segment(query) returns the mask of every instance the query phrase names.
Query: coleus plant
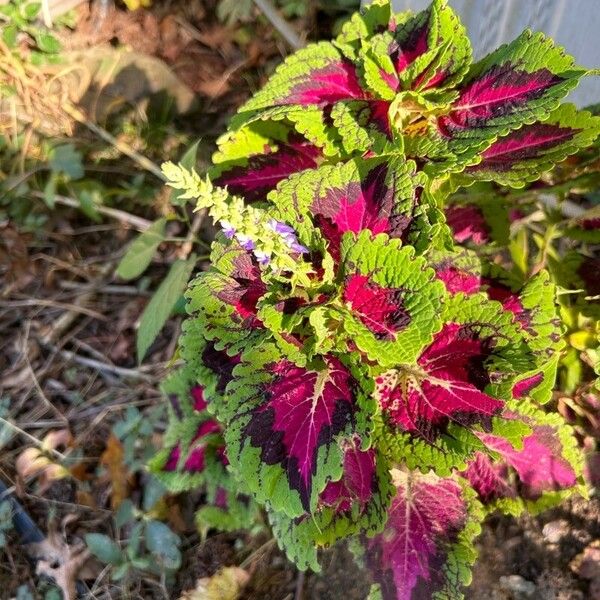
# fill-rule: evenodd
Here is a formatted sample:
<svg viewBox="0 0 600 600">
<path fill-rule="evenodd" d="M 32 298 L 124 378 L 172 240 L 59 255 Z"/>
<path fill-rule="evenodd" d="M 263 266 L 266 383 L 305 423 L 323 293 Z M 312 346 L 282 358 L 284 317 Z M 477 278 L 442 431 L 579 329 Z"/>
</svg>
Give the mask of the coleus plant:
<svg viewBox="0 0 600 600">
<path fill-rule="evenodd" d="M 373 598 L 460 598 L 475 557 L 473 542 L 488 511 L 540 510 L 582 488 L 581 459 L 571 428 L 547 408 L 565 349 L 565 332 L 557 308 L 557 283 L 564 287 L 550 261 L 532 266 L 511 235 L 511 223 L 524 217 L 498 194 L 448 198 L 457 189 L 477 190 L 488 181 L 519 189 L 538 179 L 556 163 L 592 144 L 600 131 L 600 118 L 560 101 L 587 72 L 542 34 L 528 32 L 475 63 L 465 29 L 446 1 L 436 0 L 423 13 L 392 14 L 389 2 L 376 1 L 347 22 L 335 41 L 313 44 L 289 57 L 255 96 L 242 106 L 220 142 L 207 178 L 170 162 L 163 167 L 169 184 L 211 217 L 222 228 L 213 243 L 210 267 L 190 282 L 180 352 L 185 365 L 164 383 L 172 414 L 163 452 L 153 460 L 153 468 L 174 491 L 201 487 L 207 499 L 198 519 L 203 526 L 246 527 L 264 510 L 278 543 L 299 568 L 319 570 L 319 548 L 350 537 L 357 557 L 372 572 Z"/>
</svg>

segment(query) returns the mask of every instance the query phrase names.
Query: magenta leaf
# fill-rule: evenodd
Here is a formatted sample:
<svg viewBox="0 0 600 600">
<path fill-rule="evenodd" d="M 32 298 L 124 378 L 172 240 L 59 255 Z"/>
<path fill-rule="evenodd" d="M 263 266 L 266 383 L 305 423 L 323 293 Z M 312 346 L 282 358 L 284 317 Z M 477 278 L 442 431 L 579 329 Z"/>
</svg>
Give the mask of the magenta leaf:
<svg viewBox="0 0 600 600">
<path fill-rule="evenodd" d="M 547 414 L 520 401 L 515 407 L 523 411 L 522 415 L 507 411 L 506 418 L 513 421 L 519 420 L 530 426 L 530 433 L 523 438 L 521 447 L 515 447 L 506 439 L 497 435 L 486 433 L 477 434 L 485 446 L 486 454 L 479 452 L 470 463 L 464 474 L 478 494 L 481 500 L 491 510 L 498 509 L 517 514 L 526 507 L 533 511 L 547 508 L 575 490 L 583 471 L 582 457 L 577 447 L 577 442 L 570 427 L 566 425 L 558 414 Z"/>
<path fill-rule="evenodd" d="M 422 198 L 424 180 L 415 174 L 415 166 L 412 162 L 392 158 L 384 161 L 380 159 L 357 159 L 334 166 L 321 167 L 317 170 L 292 177 L 278 188 L 272 199 L 280 211 L 279 220 L 291 223 L 298 223 L 297 228 L 301 242 L 310 247 L 316 227 L 328 245 L 328 251 L 335 261 L 339 261 L 341 238 L 347 232 L 358 234 L 366 229 L 374 234 L 386 233 L 393 238 L 398 238 L 420 248 L 429 242 L 430 221 L 435 209 L 430 203 L 428 198 Z"/>
<path fill-rule="evenodd" d="M 216 270 L 202 273 L 190 283 L 186 294 L 187 310 L 202 327 L 205 339 L 213 342 L 217 350 L 226 350 L 231 355 L 237 354 L 249 343 L 255 342 L 265 336 L 261 320 L 257 316 L 257 303 L 266 292 L 266 286 L 261 277 L 261 273 L 251 254 L 234 243 L 224 246 L 215 242 L 211 259 Z"/>
<path fill-rule="evenodd" d="M 476 521 L 479 516 L 479 506 L 456 480 L 439 478 L 432 473 L 424 475 L 393 470 L 393 477 L 397 490 L 389 510 L 388 521 L 383 532 L 370 539 L 362 539 L 364 561 L 378 587 L 383 600 L 412 600 L 437 597 L 454 598 L 461 596 L 461 588 L 470 582 L 470 567 L 477 555 L 472 544 L 481 529 Z"/>
<path fill-rule="evenodd" d="M 458 88 L 459 95 L 447 114 L 438 118 L 438 127 L 442 136 L 455 141 L 463 139 L 472 145 L 479 140 L 493 141 L 494 136 L 503 135 L 525 123 L 530 123 L 536 120 L 545 120 L 558 105 L 560 99 L 572 89 L 585 71 L 574 67 L 573 61 L 541 33 L 532 33 L 526 30 L 521 36 L 473 65 L 465 80 Z M 460 151 L 460 142 L 452 145 L 456 151 Z"/>
<path fill-rule="evenodd" d="M 485 365 L 493 350 L 493 339 L 481 335 L 471 327 L 457 323 L 449 323 L 434 337 L 434 341 L 423 351 L 417 362 L 421 369 L 413 374 L 391 373 L 377 381 L 379 398 L 383 411 L 394 425 L 404 431 L 415 433 L 429 440 L 434 439 L 442 428 L 450 421 L 466 426 L 478 423 L 487 428 L 491 427 L 491 417 L 500 412 L 504 404 L 501 400 L 491 397 L 483 391 L 490 382 L 490 376 Z"/>
<path fill-rule="evenodd" d="M 527 182 L 535 180 L 569 155 L 590 144 L 600 132 L 600 119 L 585 111 L 578 111 L 574 105 L 565 104 L 558 107 L 546 120 L 526 125 L 493 142 L 482 154 L 482 161 L 475 165 L 467 168 L 466 175 L 476 180 L 490 180 L 514 187 L 523 187 Z"/>
<path fill-rule="evenodd" d="M 404 289 L 385 288 L 373 282 L 366 275 L 352 274 L 347 280 L 344 287 L 343 299 L 349 306 L 352 312 L 377 339 L 384 340 L 395 339 L 395 334 L 401 331 L 410 323 L 411 319 L 409 312 L 404 306 L 403 299 Z"/>
<path fill-rule="evenodd" d="M 341 480 L 329 482 L 319 497 L 316 512 L 292 519 L 280 513 L 270 513 L 269 517 L 279 544 L 300 569 L 310 568 L 318 571 L 317 548 L 331 545 L 341 538 L 360 533 L 371 535 L 381 531 L 387 517 L 387 511 L 393 492 L 387 464 L 374 449 L 364 450 L 359 449 L 360 440 L 356 439 L 344 443 L 343 474 Z"/>
<path fill-rule="evenodd" d="M 248 113 L 273 107 L 294 105 L 326 107 L 340 100 L 365 98 L 365 93 L 362 89 L 353 63 L 344 57 L 331 43 L 321 42 L 309 46 L 288 57 L 262 89 L 240 109 L 240 113 Z"/>
<path fill-rule="evenodd" d="M 288 142 L 275 142 L 265 145 L 263 154 L 254 154 L 246 159 L 231 161 L 227 163 L 220 163 L 217 176 L 213 178 L 215 185 L 226 186 L 232 194 L 241 195 L 248 201 L 265 199 L 268 193 L 275 188 L 278 183 L 294 173 L 317 167 L 318 161 L 322 155 L 321 150 L 311 143 L 297 136 L 292 136 Z"/>
<path fill-rule="evenodd" d="M 387 99 L 393 100 L 394 94 L 406 90 L 426 91 L 443 89 L 447 86 L 458 82 L 470 65 L 471 49 L 465 30 L 450 7 L 443 2 L 435 1 L 425 10 L 413 16 L 402 15 L 397 23 L 390 23 L 388 30 L 371 36 L 370 45 L 364 52 L 363 58 L 366 83 L 375 94 Z"/>
<path fill-rule="evenodd" d="M 451 229 L 455 240 L 459 243 L 463 243 L 469 241 L 476 245 L 482 245 L 491 241 L 490 231 L 482 212 L 480 208 L 472 203 L 465 205 L 452 205 L 446 208 L 445 212 L 447 222 Z"/>
<path fill-rule="evenodd" d="M 519 491 L 524 498 L 536 500 L 546 491 L 556 491 L 574 486 L 577 481 L 577 475 L 573 467 L 562 455 L 562 449 L 561 442 L 556 429 L 548 425 L 534 426 L 533 434 L 525 438 L 522 450 L 515 450 L 510 443 L 502 438 L 488 434 L 481 434 L 481 438 L 489 450 L 497 452 L 516 473 L 520 481 Z"/>
<path fill-rule="evenodd" d="M 275 346 L 264 345 L 245 354 L 240 365 L 234 370 L 234 379 L 229 388 L 227 440 L 229 458 L 236 469 L 252 474 L 246 482 L 259 501 L 269 501 L 273 509 L 294 517 L 316 508 L 319 495 L 329 480 L 339 480 L 344 469 L 340 444 L 342 439 L 360 429 L 360 413 L 365 400 L 357 379 L 338 359 L 331 356 L 322 357 L 322 364 L 311 367 L 299 367 L 281 356 Z"/>
<path fill-rule="evenodd" d="M 474 459 L 470 462 L 468 467 L 463 474 L 477 493 L 479 498 L 485 506 L 501 498 L 507 499 L 516 497 L 517 493 L 509 478 L 508 467 L 504 462 L 496 463 L 486 454 L 482 452 L 477 452 Z"/>
<path fill-rule="evenodd" d="M 226 477 L 225 467 L 229 464 L 225 454 L 225 443 L 222 436 L 222 427 L 206 410 L 208 406 L 203 387 L 195 384 L 189 367 L 174 372 L 163 382 L 162 389 L 169 400 L 169 425 L 163 440 L 163 448 L 150 462 L 151 469 L 167 486 L 171 491 L 177 492 L 202 486 L 207 486 L 206 490 L 215 490 L 214 486 Z"/>
</svg>

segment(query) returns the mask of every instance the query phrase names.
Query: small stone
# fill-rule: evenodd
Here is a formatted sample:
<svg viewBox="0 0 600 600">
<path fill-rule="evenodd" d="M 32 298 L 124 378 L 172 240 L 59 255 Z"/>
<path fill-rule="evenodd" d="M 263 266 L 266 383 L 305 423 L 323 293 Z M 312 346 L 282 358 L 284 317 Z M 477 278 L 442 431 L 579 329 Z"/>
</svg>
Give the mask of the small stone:
<svg viewBox="0 0 600 600">
<path fill-rule="evenodd" d="M 600 579 L 600 540 L 596 540 L 586 547 L 583 552 L 578 555 L 571 561 L 570 566 L 572 570 L 582 578 L 591 580 Z"/>
<path fill-rule="evenodd" d="M 569 532 L 569 525 L 567 521 L 563 519 L 559 519 L 548 523 L 543 527 L 542 534 L 547 542 L 553 544 L 559 543 Z"/>
<path fill-rule="evenodd" d="M 508 576 L 504 576 L 500 577 L 500 584 L 501 588 L 511 593 L 516 600 L 519 600 L 533 597 L 536 591 L 536 587 L 534 583 L 525 579 L 519 575 L 512 575 Z"/>
</svg>

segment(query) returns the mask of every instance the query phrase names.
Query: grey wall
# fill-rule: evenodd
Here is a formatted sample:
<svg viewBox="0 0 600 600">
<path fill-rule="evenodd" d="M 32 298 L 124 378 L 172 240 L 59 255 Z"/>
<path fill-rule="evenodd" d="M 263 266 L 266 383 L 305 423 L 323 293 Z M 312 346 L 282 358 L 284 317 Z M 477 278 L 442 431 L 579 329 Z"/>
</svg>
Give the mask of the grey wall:
<svg viewBox="0 0 600 600">
<path fill-rule="evenodd" d="M 475 58 L 480 58 L 501 44 L 517 37 L 526 27 L 544 32 L 565 48 L 568 53 L 574 56 L 580 65 L 590 68 L 600 68 L 600 0 L 449 0 L 449 4 L 459 13 L 468 30 L 474 49 Z M 590 76 L 583 81 L 568 99 L 582 106 L 600 102 L 600 76 Z M 424 9 L 430 4 L 429 0 L 392 0 L 396 11 L 412 10 L 417 11 Z"/>
</svg>

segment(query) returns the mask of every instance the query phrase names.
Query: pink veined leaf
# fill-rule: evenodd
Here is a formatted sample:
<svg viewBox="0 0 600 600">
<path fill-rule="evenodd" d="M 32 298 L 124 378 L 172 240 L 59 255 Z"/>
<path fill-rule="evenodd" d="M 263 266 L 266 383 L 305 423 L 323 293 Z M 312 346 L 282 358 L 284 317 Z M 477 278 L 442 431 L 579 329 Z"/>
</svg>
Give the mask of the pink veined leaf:
<svg viewBox="0 0 600 600">
<path fill-rule="evenodd" d="M 473 204 L 455 205 L 449 206 L 445 209 L 446 219 L 447 223 L 452 230 L 454 239 L 459 243 L 463 243 L 469 241 L 477 245 L 482 245 L 490 241 L 490 231 L 483 214 L 480 208 Z"/>
<path fill-rule="evenodd" d="M 543 372 L 540 372 L 519 381 L 513 386 L 512 391 L 513 398 L 518 399 L 527 396 L 530 391 L 538 386 L 543 381 L 544 377 Z"/>
<path fill-rule="evenodd" d="M 283 105 L 287 104 L 308 105 L 317 105 L 322 106 L 334 103 L 341 100 L 356 99 L 364 99 L 366 95 L 361 86 L 354 67 L 349 61 L 342 59 L 337 60 L 331 60 L 329 64 L 324 67 L 313 70 L 303 78 L 293 84 L 284 97 L 278 99 L 275 104 Z"/>
<path fill-rule="evenodd" d="M 410 218 L 394 214 L 394 190 L 385 182 L 388 175 L 388 167 L 384 162 L 372 168 L 361 182 L 354 181 L 343 187 L 327 189 L 326 193 L 314 201 L 310 207 L 311 213 L 315 215 L 315 221 L 329 243 L 329 252 L 338 262 L 340 257 L 340 245 L 342 236 L 346 232 L 358 233 L 368 228 L 373 234 L 387 233 L 392 237 L 400 237 L 410 222 Z"/>
<path fill-rule="evenodd" d="M 396 73 L 392 75 L 382 70 L 381 75 L 392 90 L 398 91 L 400 81 L 398 76 L 405 71 L 419 58 L 432 49 L 430 39 L 432 20 L 432 7 L 414 16 L 410 19 L 395 32 L 395 40 L 389 45 L 388 52 Z M 446 68 L 452 64 L 438 67 L 435 71 L 431 71 L 429 66 L 424 65 L 422 72 L 415 77 L 410 87 L 415 90 L 421 88 L 425 90 L 441 85 L 448 75 Z M 438 44 L 442 45 L 442 40 L 438 37 Z M 431 61 L 437 58 L 432 54 Z"/>
<path fill-rule="evenodd" d="M 418 598 L 432 598 L 436 592 L 449 591 L 448 597 L 453 597 L 460 592 L 461 581 L 452 581 L 445 569 L 449 556 L 469 518 L 468 508 L 464 499 L 461 486 L 454 480 L 440 478 L 432 474 L 426 475 L 394 472 L 397 492 L 388 512 L 388 520 L 383 532 L 370 539 L 363 540 L 365 561 L 375 581 L 379 583 L 383 600 L 414 600 Z"/>
<path fill-rule="evenodd" d="M 263 199 L 280 182 L 294 173 L 317 167 L 319 159 L 322 155 L 321 150 L 312 144 L 299 138 L 292 138 L 288 143 L 280 142 L 274 151 L 269 150 L 263 154 L 251 156 L 245 165 L 238 165 L 224 171 L 215 179 L 214 184 L 221 186 L 227 186 L 231 193 L 241 195 L 248 201 Z"/>
<path fill-rule="evenodd" d="M 222 432 L 221 426 L 213 419 L 208 419 L 199 425 L 197 431 L 192 440 L 191 444 L 192 448 L 180 470 L 190 473 L 199 473 L 205 470 L 205 460 L 206 446 L 196 442 L 209 435 Z M 176 471 L 181 457 L 181 447 L 178 443 L 172 450 L 162 470 L 169 472 Z"/>
<path fill-rule="evenodd" d="M 481 337 L 469 326 L 456 323 L 448 323 L 435 336 L 433 341 L 423 352 L 417 361 L 420 371 L 414 372 L 399 372 L 391 382 L 385 375 L 376 379 L 379 401 L 390 422 L 405 431 L 414 433 L 432 441 L 450 421 L 466 426 L 477 423 L 489 428 L 492 416 L 500 412 L 505 403 L 486 394 L 483 390 L 491 382 L 484 363 L 492 351 L 489 340 Z"/>
<path fill-rule="evenodd" d="M 455 102 L 449 114 L 438 119 L 438 126 L 441 133 L 451 138 L 457 131 L 485 127 L 490 120 L 510 115 L 525 106 L 530 102 L 544 96 L 550 88 L 564 81 L 561 77 L 544 68 L 539 69 L 531 73 L 519 69 L 509 62 L 501 65 L 494 65 L 461 88 L 459 97 Z"/>
<path fill-rule="evenodd" d="M 370 501 L 377 486 L 376 465 L 376 455 L 373 449 L 364 451 L 354 448 L 349 448 L 344 455 L 344 473 L 342 479 L 336 482 L 329 482 L 319 497 L 319 506 L 333 507 L 339 512 L 349 511 L 353 504 L 358 503 L 361 509 Z"/>
<path fill-rule="evenodd" d="M 481 452 L 477 452 L 474 459 L 470 462 L 467 468 L 463 474 L 477 493 L 482 503 L 487 504 L 495 500 L 503 498 L 512 498 L 516 497 L 516 491 L 509 482 L 508 475 L 508 467 L 506 463 L 502 462 L 494 464 L 489 456 Z"/>
<path fill-rule="evenodd" d="M 536 159 L 541 156 L 544 152 L 556 147 L 573 138 L 581 130 L 564 127 L 555 124 L 535 123 L 523 127 L 499 139 L 483 152 L 483 160 L 478 164 L 467 169 L 471 171 L 491 169 L 497 171 L 506 171 L 511 169 L 515 163 Z"/>
<path fill-rule="evenodd" d="M 354 393 L 355 382 L 351 375 L 338 359 L 328 355 L 325 370 L 315 371 L 297 366 L 285 359 L 275 364 L 270 368 L 275 376 L 264 388 L 265 400 L 254 409 L 242 432 L 242 445 L 247 438 L 251 445 L 261 449 L 261 461 L 267 465 L 278 465 L 285 471 L 289 487 L 297 491 L 304 509 L 309 512 L 313 488 L 313 478 L 317 472 L 319 451 L 323 446 L 327 450 L 335 441 L 336 437 L 352 423 L 357 409 Z"/>
<path fill-rule="evenodd" d="M 556 491 L 574 486 L 578 480 L 573 467 L 562 457 L 562 447 L 557 429 L 549 425 L 534 425 L 533 433 L 525 438 L 522 450 L 517 450 L 505 439 L 491 434 L 481 433 L 477 435 L 489 449 L 499 453 L 507 465 L 514 469 L 519 478 L 519 494 L 525 498 L 534 500 L 538 498 L 545 492 Z"/>
<path fill-rule="evenodd" d="M 204 397 L 204 390 L 202 386 L 197 385 L 193 386 L 190 392 L 193 400 L 193 407 L 195 411 L 200 412 L 204 411 L 207 407 L 207 403 Z"/>
<path fill-rule="evenodd" d="M 417 58 L 429 50 L 428 43 L 429 25 L 426 20 L 422 25 L 416 27 L 403 39 L 401 43 L 394 41 L 390 50 L 390 55 L 398 74 L 403 71 Z"/>
<path fill-rule="evenodd" d="M 481 291 L 481 278 L 479 275 L 472 273 L 457 266 L 448 261 L 436 266 L 436 278 L 443 282 L 448 292 L 452 294 L 460 293 L 473 294 Z"/>
<path fill-rule="evenodd" d="M 260 320 L 257 316 L 257 302 L 267 291 L 266 285 L 262 280 L 260 270 L 256 265 L 252 264 L 248 269 L 241 270 L 234 274 L 227 285 L 218 290 L 215 290 L 215 295 L 224 302 L 235 307 L 236 311 L 244 322 L 245 327 L 250 328 L 257 328 L 263 326 Z M 239 261 L 243 260 L 241 256 L 237 260 Z M 247 258 L 250 261 L 249 255 Z"/>
<path fill-rule="evenodd" d="M 395 334 L 405 328 L 411 321 L 410 315 L 403 305 L 403 290 L 384 288 L 371 281 L 367 275 L 353 274 L 345 281 L 343 298 L 345 303 L 349 304 L 352 311 L 361 321 L 377 338 L 382 340 L 395 339 Z"/>
</svg>

